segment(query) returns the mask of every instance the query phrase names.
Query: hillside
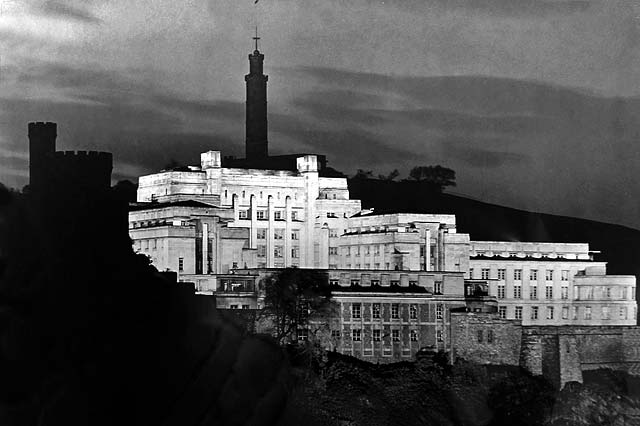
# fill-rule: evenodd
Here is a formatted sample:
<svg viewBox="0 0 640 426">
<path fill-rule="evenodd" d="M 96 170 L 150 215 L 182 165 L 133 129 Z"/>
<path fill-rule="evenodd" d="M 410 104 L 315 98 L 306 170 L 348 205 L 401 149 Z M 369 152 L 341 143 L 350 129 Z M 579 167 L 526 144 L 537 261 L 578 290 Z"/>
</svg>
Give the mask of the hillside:
<svg viewBox="0 0 640 426">
<path fill-rule="evenodd" d="M 470 233 L 472 240 L 532 241 L 539 242 L 588 242 L 591 249 L 602 252 L 595 259 L 608 262 L 608 274 L 633 274 L 640 279 L 640 231 L 622 226 L 582 219 L 539 213 L 535 213 L 482 202 L 449 194 L 433 192 L 425 185 L 418 182 L 391 182 L 369 179 L 348 179 L 351 198 L 361 199 L 363 208 L 373 208 L 377 211 L 456 214 L 458 231 Z"/>
</svg>

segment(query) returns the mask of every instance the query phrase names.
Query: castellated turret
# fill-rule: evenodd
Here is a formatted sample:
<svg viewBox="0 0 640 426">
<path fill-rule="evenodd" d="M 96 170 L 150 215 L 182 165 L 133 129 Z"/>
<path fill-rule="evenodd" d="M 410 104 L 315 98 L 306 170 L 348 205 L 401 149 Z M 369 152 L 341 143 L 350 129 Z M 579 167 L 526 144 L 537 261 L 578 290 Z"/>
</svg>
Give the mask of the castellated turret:
<svg viewBox="0 0 640 426">
<path fill-rule="evenodd" d="M 30 161 L 30 186 L 33 191 L 48 190 L 55 188 L 73 190 L 85 189 L 90 190 L 110 189 L 112 166 L 112 154 L 107 152 L 85 151 L 55 151 L 57 132 L 57 124 L 52 122 L 31 122 L 28 126 Z"/>
</svg>

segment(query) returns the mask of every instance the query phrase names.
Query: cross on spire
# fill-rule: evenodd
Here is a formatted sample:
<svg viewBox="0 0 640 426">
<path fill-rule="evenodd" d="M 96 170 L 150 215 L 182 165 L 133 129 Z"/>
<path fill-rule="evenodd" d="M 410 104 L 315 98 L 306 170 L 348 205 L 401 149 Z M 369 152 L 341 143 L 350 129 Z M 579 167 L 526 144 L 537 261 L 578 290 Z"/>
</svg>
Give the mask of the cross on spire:
<svg viewBox="0 0 640 426">
<path fill-rule="evenodd" d="M 255 30 L 255 37 L 254 35 L 253 40 L 255 40 L 255 50 L 258 51 L 258 42 L 260 39 L 260 37 L 258 35 L 258 28 L 256 25 Z"/>
</svg>

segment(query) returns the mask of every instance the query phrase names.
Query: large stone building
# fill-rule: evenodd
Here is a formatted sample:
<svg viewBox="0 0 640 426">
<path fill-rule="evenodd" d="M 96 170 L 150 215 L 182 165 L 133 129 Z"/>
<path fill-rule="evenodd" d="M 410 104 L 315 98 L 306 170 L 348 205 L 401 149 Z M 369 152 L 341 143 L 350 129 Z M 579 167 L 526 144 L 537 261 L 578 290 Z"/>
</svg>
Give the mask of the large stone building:
<svg viewBox="0 0 640 426">
<path fill-rule="evenodd" d="M 384 213 L 361 209 L 360 201 L 350 198 L 346 178 L 328 176 L 325 157 L 308 153 L 269 157 L 267 145 L 266 90 L 267 77 L 263 73 L 263 56 L 257 49 L 249 56 L 251 72 L 247 76 L 247 124 L 246 159 L 222 158 L 219 151 L 202 152 L 199 165 L 139 177 L 138 201 L 129 212 L 130 232 L 136 250 L 148 255 L 159 270 L 175 270 L 183 281 L 194 282 L 199 293 L 216 295 L 218 308 L 259 309 L 263 306 L 260 279 L 284 267 L 314 268 L 327 271 L 340 313 L 327 321 L 326 347 L 366 359 L 383 361 L 412 357 L 420 348 L 451 349 L 456 340 L 452 330 L 468 330 L 469 317 L 459 321 L 461 311 L 488 316 L 497 328 L 473 335 L 484 344 L 494 344 L 506 331 L 523 326 L 628 326 L 636 324 L 635 276 L 607 276 L 605 263 L 596 261 L 587 244 L 472 241 L 470 235 L 457 231 L 455 215 Z M 472 357 L 482 352 L 491 357 L 491 350 L 476 352 L 464 350 Z M 299 338 L 307 338 L 307 331 L 300 330 Z"/>
</svg>

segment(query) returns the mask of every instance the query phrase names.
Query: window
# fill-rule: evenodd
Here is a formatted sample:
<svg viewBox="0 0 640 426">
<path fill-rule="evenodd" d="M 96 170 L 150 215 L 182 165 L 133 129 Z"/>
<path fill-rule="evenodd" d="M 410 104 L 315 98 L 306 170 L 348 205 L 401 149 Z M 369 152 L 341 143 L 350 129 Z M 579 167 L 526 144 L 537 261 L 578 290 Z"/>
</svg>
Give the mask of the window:
<svg viewBox="0 0 640 426">
<path fill-rule="evenodd" d="M 611 299 L 611 288 L 609 287 L 608 286 L 605 290 L 605 297 L 609 299 L 610 297 Z"/>
<path fill-rule="evenodd" d="M 587 299 L 591 300 L 592 299 L 594 298 L 594 291 L 593 287 L 587 287 Z"/>
<path fill-rule="evenodd" d="M 276 246 L 274 249 L 274 257 L 278 258 L 282 258 L 283 256 L 283 250 L 282 246 Z"/>
<path fill-rule="evenodd" d="M 372 307 L 372 315 L 374 319 L 379 319 L 380 317 L 381 306 L 380 303 L 374 303 Z"/>
<path fill-rule="evenodd" d="M 575 300 L 579 300 L 579 290 L 578 286 L 574 286 L 573 295 Z"/>
<path fill-rule="evenodd" d="M 297 330 L 297 337 L 298 341 L 304 341 L 308 340 L 308 329 L 307 329 L 302 328 Z"/>
<path fill-rule="evenodd" d="M 339 286 L 339 280 L 337 279 L 330 279 L 330 281 L 329 281 L 331 286 Z"/>
<path fill-rule="evenodd" d="M 623 300 L 626 300 L 627 298 L 627 287 L 622 287 L 622 291 L 621 295 Z"/>
<path fill-rule="evenodd" d="M 561 280 L 564 281 L 568 281 L 569 279 L 569 271 L 567 270 L 562 270 L 561 273 Z"/>
<path fill-rule="evenodd" d="M 566 300 L 568 299 L 568 286 L 562 286 L 561 289 L 561 299 Z"/>
<path fill-rule="evenodd" d="M 488 330 L 487 333 L 487 343 L 493 343 L 494 339 L 494 337 L 493 330 Z"/>
<path fill-rule="evenodd" d="M 631 298 L 632 300 L 636 300 L 636 291 L 635 287 L 631 287 Z"/>
<path fill-rule="evenodd" d="M 391 309 L 391 318 L 394 319 L 398 319 L 399 317 L 399 305 L 397 304 L 392 304 Z"/>
<path fill-rule="evenodd" d="M 602 319 L 607 320 L 611 319 L 610 318 L 610 311 L 609 307 L 605 307 L 607 306 L 603 307 L 602 308 Z"/>
<path fill-rule="evenodd" d="M 554 319 L 554 307 L 547 307 L 547 314 L 546 318 L 552 320 L 550 319 Z"/>
<path fill-rule="evenodd" d="M 232 269 L 234 269 L 238 268 L 238 262 L 232 262 Z"/>
<path fill-rule="evenodd" d="M 442 294 L 443 290 L 443 285 L 442 281 L 435 281 L 434 284 L 434 293 L 437 294 Z"/>
<path fill-rule="evenodd" d="M 238 309 L 238 305 L 237 304 L 233 304 L 228 307 L 231 309 Z"/>
<path fill-rule="evenodd" d="M 502 319 L 506 319 L 506 311 L 507 311 L 506 307 L 502 306 L 498 308 L 499 317 Z"/>
<path fill-rule="evenodd" d="M 591 307 L 585 307 L 584 314 L 584 319 L 587 320 L 591 320 L 592 318 L 592 314 Z"/>
<path fill-rule="evenodd" d="M 567 306 L 563 306 L 562 309 L 562 319 L 568 319 L 569 315 L 569 307 Z"/>
<path fill-rule="evenodd" d="M 355 286 L 359 286 L 360 284 L 360 280 L 358 279 L 351 279 L 350 284 L 352 287 Z"/>
<path fill-rule="evenodd" d="M 437 342 L 443 342 L 443 335 L 442 330 L 437 330 L 436 332 L 436 336 Z"/>
<path fill-rule="evenodd" d="M 399 330 L 395 329 L 397 330 L 392 330 L 392 341 L 397 342 L 401 341 L 400 340 L 400 335 Z"/>
<path fill-rule="evenodd" d="M 329 237 L 333 238 L 338 237 L 338 235 L 336 229 L 330 229 L 329 232 Z"/>
<path fill-rule="evenodd" d="M 291 234 L 291 239 L 294 240 L 299 240 L 299 231 L 297 230 L 293 230 Z"/>
<path fill-rule="evenodd" d="M 353 303 L 352 306 L 351 313 L 352 319 L 360 319 L 361 317 L 361 305 L 358 303 Z"/>
<path fill-rule="evenodd" d="M 545 291 L 545 295 L 546 299 L 553 299 L 553 286 L 546 286 Z"/>
<path fill-rule="evenodd" d="M 295 211 L 295 210 L 291 212 L 291 220 L 293 221 L 297 221 L 298 219 L 298 211 Z"/>
<path fill-rule="evenodd" d="M 277 240 L 283 240 L 284 238 L 284 230 L 280 229 L 275 229 L 274 232 L 274 239 Z"/>
<path fill-rule="evenodd" d="M 627 307 L 623 307 L 625 306 L 621 307 L 620 306 L 620 310 L 619 314 L 620 318 L 625 319 L 626 321 L 627 317 Z"/>
<path fill-rule="evenodd" d="M 250 309 L 250 305 L 244 304 L 242 305 L 242 309 Z"/>
<path fill-rule="evenodd" d="M 260 257 L 266 257 L 266 255 L 267 247 L 264 245 L 261 245 L 257 246 L 257 256 Z"/>
<path fill-rule="evenodd" d="M 178 260 L 178 270 L 181 272 L 185 271 L 184 270 L 184 259 L 183 257 L 179 257 Z"/>
<path fill-rule="evenodd" d="M 267 232 L 266 228 L 258 228 L 257 231 L 257 239 L 266 239 L 266 234 Z"/>
<path fill-rule="evenodd" d="M 488 268 L 482 268 L 481 271 L 481 279 L 487 280 L 488 278 L 489 280 L 490 269 Z"/>
<path fill-rule="evenodd" d="M 516 306 L 515 309 L 515 319 L 520 320 L 522 320 L 522 314 L 523 310 L 522 306 Z"/>
<path fill-rule="evenodd" d="M 506 273 L 506 269 L 498 269 L 498 279 L 501 280 L 505 280 Z"/>
<path fill-rule="evenodd" d="M 340 330 L 331 330 L 331 337 L 336 339 L 340 339 L 341 335 Z"/>
<path fill-rule="evenodd" d="M 239 211 L 239 219 L 249 219 L 249 214 L 248 210 L 244 209 L 240 210 Z"/>
<path fill-rule="evenodd" d="M 413 342 L 417 342 L 418 340 L 418 334 L 417 330 L 410 330 L 410 340 Z"/>
<path fill-rule="evenodd" d="M 266 210 L 257 210 L 257 214 L 256 212 L 257 218 L 259 220 L 267 220 L 268 218 L 268 214 Z"/>
<path fill-rule="evenodd" d="M 537 320 L 538 318 L 538 312 L 539 308 L 536 306 L 532 306 L 531 311 L 531 320 Z"/>
<path fill-rule="evenodd" d="M 443 319 L 443 316 L 444 308 L 442 304 L 438 304 L 436 308 L 436 319 Z"/>
<path fill-rule="evenodd" d="M 498 289 L 497 296 L 498 299 L 504 299 L 505 297 L 505 285 L 498 285 Z"/>
<path fill-rule="evenodd" d="M 553 281 L 553 270 L 546 270 L 545 275 L 546 282 L 547 281 Z"/>
<path fill-rule="evenodd" d="M 533 281 L 537 281 L 538 277 L 538 271 L 536 270 L 530 270 L 529 277 L 530 280 Z"/>
<path fill-rule="evenodd" d="M 417 319 L 417 305 L 413 304 L 411 304 L 409 308 L 410 318 L 411 319 Z"/>
<path fill-rule="evenodd" d="M 291 257 L 294 258 L 299 258 L 299 247 L 292 247 L 291 250 Z"/>
<path fill-rule="evenodd" d="M 361 329 L 353 329 L 352 332 L 352 340 L 355 341 L 361 341 Z"/>
<path fill-rule="evenodd" d="M 381 341 L 381 330 L 377 329 L 373 329 L 375 330 L 372 330 L 373 334 L 373 340 L 374 342 L 378 342 Z"/>
<path fill-rule="evenodd" d="M 373 280 L 372 278 L 371 282 L 371 286 L 378 286 L 380 285 L 380 281 L 378 280 Z"/>
<path fill-rule="evenodd" d="M 515 269 L 514 272 L 514 280 L 517 281 L 521 281 L 522 279 L 522 269 Z"/>
<path fill-rule="evenodd" d="M 536 300 L 538 297 L 537 287 L 538 286 L 534 285 L 530 287 L 530 299 L 532 300 Z"/>
<path fill-rule="evenodd" d="M 483 332 L 482 330 L 478 330 L 477 333 L 477 339 L 478 343 L 482 343 L 483 341 Z"/>
<path fill-rule="evenodd" d="M 284 220 L 284 216 L 282 211 L 281 210 L 277 210 L 275 211 L 274 212 L 274 220 Z"/>
<path fill-rule="evenodd" d="M 577 320 L 578 318 L 578 307 L 576 306 L 575 305 L 572 309 L 572 318 L 573 320 Z"/>
<path fill-rule="evenodd" d="M 514 286 L 514 298 L 516 299 L 520 299 L 522 298 L 521 293 L 522 295 L 522 290 L 521 292 L 522 287 L 521 285 L 518 285 Z"/>
</svg>

